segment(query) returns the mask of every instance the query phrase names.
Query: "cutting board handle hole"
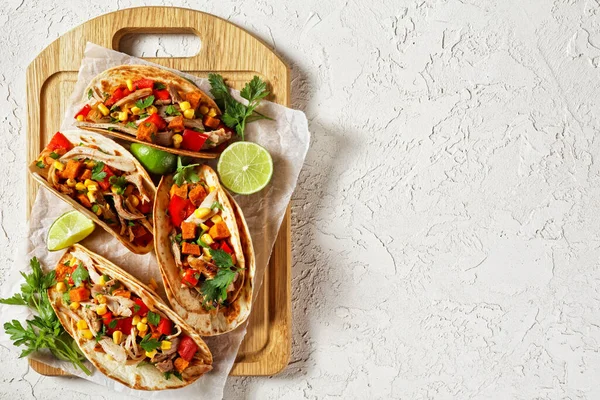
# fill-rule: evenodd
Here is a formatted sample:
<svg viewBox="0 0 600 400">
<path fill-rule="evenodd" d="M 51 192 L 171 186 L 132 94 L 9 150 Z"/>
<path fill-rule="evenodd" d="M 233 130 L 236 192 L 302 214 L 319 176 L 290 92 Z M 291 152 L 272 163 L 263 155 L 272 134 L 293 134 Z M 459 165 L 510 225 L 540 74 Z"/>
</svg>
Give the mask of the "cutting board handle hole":
<svg viewBox="0 0 600 400">
<path fill-rule="evenodd" d="M 200 52 L 201 46 L 200 38 L 195 34 L 191 32 L 165 33 L 139 32 L 127 33 L 120 37 L 116 44 L 115 49 L 135 57 L 142 58 L 162 58 L 185 57 L 194 57 Z"/>
</svg>

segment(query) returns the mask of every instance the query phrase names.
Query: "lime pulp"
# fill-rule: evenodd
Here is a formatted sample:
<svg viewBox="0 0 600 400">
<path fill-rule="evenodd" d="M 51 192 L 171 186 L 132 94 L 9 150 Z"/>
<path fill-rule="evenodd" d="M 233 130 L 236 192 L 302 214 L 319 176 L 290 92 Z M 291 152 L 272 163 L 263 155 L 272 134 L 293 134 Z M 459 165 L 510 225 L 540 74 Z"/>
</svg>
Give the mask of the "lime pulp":
<svg viewBox="0 0 600 400">
<path fill-rule="evenodd" d="M 235 193 L 242 194 L 250 194 L 255 193 L 263 189 L 271 180 L 273 173 L 273 162 L 271 156 L 265 148 L 255 143 L 249 142 L 236 142 L 227 147 L 222 153 L 218 162 L 217 169 L 221 180 L 224 186 Z"/>
<path fill-rule="evenodd" d="M 47 247 L 49 251 L 54 251 L 66 248 L 84 239 L 94 231 L 95 224 L 83 214 L 75 210 L 73 210 L 62 215 L 53 222 L 48 232 L 47 241 Z"/>
</svg>

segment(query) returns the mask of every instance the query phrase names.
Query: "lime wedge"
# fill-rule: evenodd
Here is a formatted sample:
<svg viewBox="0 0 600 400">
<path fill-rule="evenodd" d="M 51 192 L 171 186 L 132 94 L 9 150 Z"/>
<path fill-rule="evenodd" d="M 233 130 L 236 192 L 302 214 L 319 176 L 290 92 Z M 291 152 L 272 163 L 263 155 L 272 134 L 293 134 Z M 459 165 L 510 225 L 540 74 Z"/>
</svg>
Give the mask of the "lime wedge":
<svg viewBox="0 0 600 400">
<path fill-rule="evenodd" d="M 235 193 L 242 194 L 250 194 L 255 193 L 261 190 L 270 182 L 273 172 L 273 162 L 271 156 L 266 149 L 259 145 L 251 142 L 236 142 L 227 147 L 222 153 L 218 162 L 217 169 L 221 180 L 224 186 Z"/>
<path fill-rule="evenodd" d="M 75 210 L 73 210 L 62 215 L 53 222 L 48 232 L 47 241 L 47 246 L 49 251 L 54 251 L 66 248 L 84 239 L 94 231 L 95 225 L 93 222 L 81 213 Z"/>
<path fill-rule="evenodd" d="M 160 175 L 164 175 L 175 171 L 176 166 L 177 156 L 173 154 L 153 148 L 149 146 L 137 143 L 132 143 L 130 147 L 131 152 L 150 173 Z"/>
</svg>

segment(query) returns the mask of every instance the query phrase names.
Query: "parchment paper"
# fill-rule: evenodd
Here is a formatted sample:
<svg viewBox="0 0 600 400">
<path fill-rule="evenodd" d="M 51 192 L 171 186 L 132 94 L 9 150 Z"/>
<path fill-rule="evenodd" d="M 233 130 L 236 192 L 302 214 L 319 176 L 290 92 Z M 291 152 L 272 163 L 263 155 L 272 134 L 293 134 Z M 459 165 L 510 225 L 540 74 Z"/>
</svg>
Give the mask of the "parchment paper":
<svg viewBox="0 0 600 400">
<path fill-rule="evenodd" d="M 250 229 L 256 254 L 256 269 L 254 293 L 256 299 L 280 225 L 293 192 L 309 146 L 310 135 L 305 114 L 264 100 L 258 111 L 275 119 L 275 121 L 261 121 L 248 124 L 246 130 L 246 140 L 258 143 L 268 149 L 274 160 L 274 173 L 271 183 L 261 192 L 248 196 L 234 196 L 243 211 Z M 132 390 L 108 378 L 96 371 L 89 377 L 72 367 L 71 363 L 59 361 L 49 354 L 34 354 L 33 358 L 128 395 L 154 399 L 188 398 L 193 399 L 221 399 L 224 385 L 246 330 L 246 322 L 233 332 L 213 338 L 205 339 L 214 356 L 213 370 L 194 383 L 182 389 L 151 392 Z M 46 270 L 52 269 L 64 251 L 50 252 L 46 251 L 46 237 L 49 227 L 56 218 L 72 208 L 41 187 L 32 210 L 29 223 L 29 239 L 26 245 L 26 254 L 5 281 L 0 290 L 1 297 L 7 297 L 19 291 L 23 279 L 18 272 L 29 271 L 29 259 L 35 255 Z M 120 243 L 98 226 L 94 233 L 81 243 L 85 246 L 109 259 L 147 284 L 152 277 L 162 285 L 154 252 L 142 256 L 131 253 Z M 99 73 L 114 66 L 128 64 L 155 64 L 89 43 L 86 47 L 76 86 L 63 121 L 62 130 L 72 129 L 73 115 L 80 108 L 84 90 L 90 80 Z M 26 320 L 32 315 L 25 307 L 0 305 L 0 320 L 2 324 L 13 319 Z M 207 80 L 174 71 L 195 82 L 200 88 L 209 93 L 210 86 Z M 15 348 L 4 330 L 0 328 L 0 344 L 20 352 L 22 349 Z M 234 90 L 234 96 L 242 101 L 238 92 Z M 164 288 L 160 287 L 159 291 L 164 298 Z"/>
</svg>

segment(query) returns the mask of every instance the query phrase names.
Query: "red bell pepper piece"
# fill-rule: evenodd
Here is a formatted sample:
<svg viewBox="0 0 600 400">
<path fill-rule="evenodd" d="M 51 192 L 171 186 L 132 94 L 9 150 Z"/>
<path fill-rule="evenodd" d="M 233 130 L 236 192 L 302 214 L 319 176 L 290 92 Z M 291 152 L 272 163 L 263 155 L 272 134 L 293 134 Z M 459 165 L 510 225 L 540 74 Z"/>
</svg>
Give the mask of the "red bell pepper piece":
<svg viewBox="0 0 600 400">
<path fill-rule="evenodd" d="M 109 181 L 111 176 L 115 175 L 114 174 L 110 168 L 106 165 L 105 164 L 102 171 L 106 173 L 106 174 L 105 178 L 101 181 L 97 182 L 103 190 L 108 190 L 111 186 Z"/>
<path fill-rule="evenodd" d="M 92 108 L 91 107 L 89 104 L 86 104 L 75 116 L 74 118 L 77 119 L 77 117 L 81 115 L 82 116 L 85 118 L 88 115 Z"/>
<path fill-rule="evenodd" d="M 177 195 L 173 195 L 170 200 L 168 208 L 169 213 L 172 224 L 177 227 L 180 227 L 182 222 L 190 215 L 195 211 L 195 207 L 192 202 L 188 199 L 184 199 Z"/>
<path fill-rule="evenodd" d="M 157 113 L 155 113 L 151 115 L 144 121 L 154 123 L 157 127 L 159 131 L 160 131 L 164 130 L 167 126 L 167 122 Z"/>
<path fill-rule="evenodd" d="M 150 79 L 141 79 L 134 82 L 133 81 L 133 86 L 135 90 L 150 88 L 153 88 L 154 84 L 154 81 Z"/>
<path fill-rule="evenodd" d="M 153 90 L 153 95 L 154 95 L 156 100 L 168 100 L 170 99 L 170 95 L 168 90 L 166 89 L 162 89 L 158 90 Z"/>
<path fill-rule="evenodd" d="M 74 146 L 62 133 L 58 132 L 57 132 L 52 138 L 48 145 L 47 144 L 47 149 L 53 151 L 59 149 L 64 149 L 67 151 L 71 150 Z"/>
<path fill-rule="evenodd" d="M 116 89 L 108 100 L 106 100 L 105 105 L 110 108 L 111 107 L 118 101 L 120 100 L 131 93 L 131 92 L 128 88 L 124 87 L 120 87 Z"/>
<path fill-rule="evenodd" d="M 146 316 L 149 310 L 147 306 L 144 303 L 141 298 L 137 298 L 133 300 L 136 304 L 140 308 L 136 312 L 136 308 L 138 308 L 138 307 L 133 306 L 135 307 L 132 310 L 134 314 L 135 315 Z"/>
<path fill-rule="evenodd" d="M 224 241 L 221 244 L 220 249 L 221 249 L 227 253 L 229 254 L 233 254 L 233 250 L 231 248 L 227 243 L 228 242 Z"/>
<path fill-rule="evenodd" d="M 157 331 L 164 335 L 171 335 L 172 331 L 172 322 L 169 320 L 165 318 L 161 318 L 161 319 L 157 327 Z"/>
<path fill-rule="evenodd" d="M 193 287 L 197 285 L 199 280 L 197 276 L 195 275 L 199 273 L 195 270 L 191 269 L 187 269 L 184 274 L 182 278 L 182 282 L 190 287 Z"/>
<path fill-rule="evenodd" d="M 137 208 L 141 213 L 146 214 L 150 213 L 152 210 L 152 202 L 144 201 L 140 201 L 138 204 Z"/>
<path fill-rule="evenodd" d="M 198 347 L 194 341 L 188 336 L 184 336 L 182 335 L 178 349 L 178 352 L 181 357 L 182 358 L 187 361 L 191 361 L 198 349 Z"/>
<path fill-rule="evenodd" d="M 183 139 L 181 145 L 182 148 L 192 151 L 200 151 L 202 147 L 208 138 L 208 136 L 204 134 L 191 130 L 185 129 L 183 135 Z"/>
</svg>

